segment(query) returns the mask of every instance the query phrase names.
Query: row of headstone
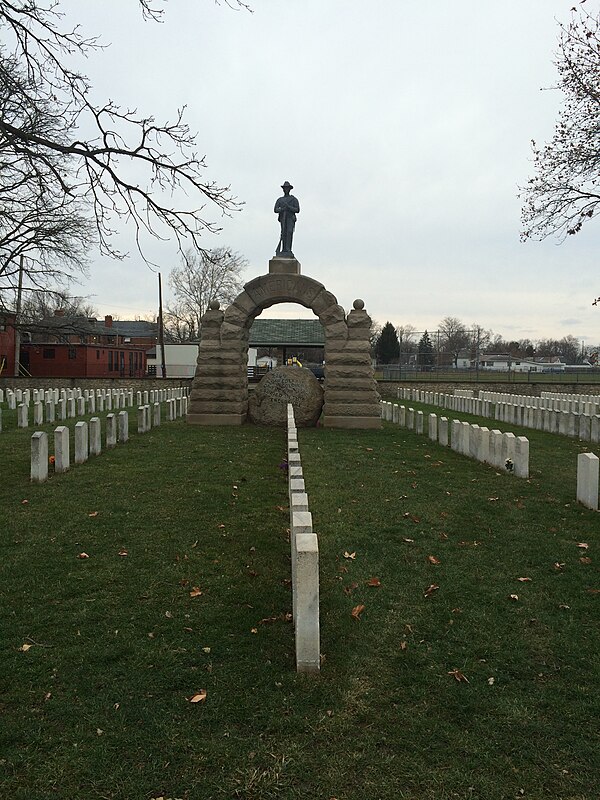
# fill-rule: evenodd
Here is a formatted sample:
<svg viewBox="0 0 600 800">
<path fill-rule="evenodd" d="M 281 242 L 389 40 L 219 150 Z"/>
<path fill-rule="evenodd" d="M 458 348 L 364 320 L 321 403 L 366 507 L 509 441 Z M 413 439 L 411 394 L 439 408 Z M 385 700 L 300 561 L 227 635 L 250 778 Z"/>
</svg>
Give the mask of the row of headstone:
<svg viewBox="0 0 600 800">
<path fill-rule="evenodd" d="M 28 405 L 39 402 L 45 403 L 52 399 L 56 404 L 62 398 L 69 400 L 83 398 L 89 403 L 92 402 L 92 398 L 102 398 L 108 410 L 134 406 L 134 397 L 137 405 L 159 402 L 163 402 L 169 399 L 176 399 L 189 394 L 189 389 L 185 387 L 176 387 L 137 391 L 131 388 L 108 389 L 104 388 L 92 389 L 83 389 L 76 387 L 70 388 L 33 389 L 8 388 L 0 391 L 0 403 L 7 402 L 9 408 L 13 410 L 20 404 Z"/>
<path fill-rule="evenodd" d="M 74 427 L 74 464 L 81 464 L 88 460 L 89 455 L 99 455 L 101 451 L 101 426 L 99 417 L 93 417 L 88 421 L 78 421 Z M 36 431 L 31 438 L 31 480 L 35 482 L 43 482 L 47 480 L 49 471 L 48 436 L 46 432 Z M 126 443 L 129 438 L 129 411 L 123 410 L 116 415 L 110 412 L 106 418 L 105 435 L 107 449 L 115 447 L 117 443 Z M 71 466 L 70 449 L 70 432 L 68 426 L 58 426 L 54 432 L 54 472 L 59 473 L 67 471 Z M 144 433 L 161 424 L 161 406 L 158 402 L 138 408 L 138 433 Z M 184 396 L 166 400 L 168 421 L 173 421 L 187 413 L 188 397 Z"/>
<path fill-rule="evenodd" d="M 287 450 L 292 578 L 293 618 L 295 634 L 296 664 L 298 672 L 319 672 L 320 666 L 319 576 L 319 559 L 318 538 L 313 530 L 312 517 L 308 507 L 308 497 L 306 493 L 298 442 L 297 431 L 292 404 L 287 405 Z"/>
<path fill-rule="evenodd" d="M 595 443 L 600 442 L 600 415 L 591 412 L 598 407 L 594 400 L 560 400 L 555 397 L 549 398 L 539 398 L 480 391 L 479 397 L 468 396 L 464 390 L 456 390 L 455 394 L 442 393 L 404 388 L 398 388 L 398 398 L 442 407 L 452 411 L 466 413 L 493 419 L 522 427 L 570 436 Z M 565 408 L 550 408 L 551 404 L 565 406 Z M 582 411 L 573 410 L 576 406 Z"/>
<path fill-rule="evenodd" d="M 489 430 L 487 427 L 453 419 L 450 426 L 447 417 L 430 413 L 428 417 L 428 437 L 443 446 L 450 446 L 454 451 L 522 478 L 529 478 L 529 440 L 525 437 L 517 437 L 512 433 L 504 433 L 498 430 Z M 382 418 L 423 435 L 424 429 L 424 415 L 422 411 L 416 411 L 412 408 L 382 401 Z"/>
<path fill-rule="evenodd" d="M 93 416 L 89 421 L 78 421 L 74 427 L 74 464 L 78 465 L 86 462 L 90 456 L 100 455 L 102 450 L 101 433 L 101 419 Z M 31 437 L 31 480 L 35 482 L 43 482 L 48 479 L 49 469 L 49 454 L 48 433 L 37 430 Z M 124 410 L 116 414 L 110 413 L 106 416 L 105 429 L 105 445 L 107 449 L 113 448 L 119 443 L 126 443 L 129 437 L 128 426 L 128 412 Z M 70 430 L 67 426 L 58 426 L 54 432 L 54 473 L 63 473 L 69 470 L 71 466 Z"/>
<path fill-rule="evenodd" d="M 96 413 L 130 407 L 133 402 L 133 390 L 100 390 L 96 392 L 85 390 L 82 395 L 81 390 L 57 390 L 33 390 L 34 395 L 32 399 L 33 425 L 39 425 L 74 418 Z M 162 389 L 135 393 L 138 405 L 147 404 L 154 405 L 161 402 L 187 404 L 188 398 L 186 389 Z M 28 428 L 30 420 L 30 402 L 20 402 L 17 407 L 17 428 Z M 22 400 L 29 399 L 25 397 L 29 390 L 21 391 Z M 0 411 L 0 433 L 2 430 L 2 420 Z"/>
</svg>

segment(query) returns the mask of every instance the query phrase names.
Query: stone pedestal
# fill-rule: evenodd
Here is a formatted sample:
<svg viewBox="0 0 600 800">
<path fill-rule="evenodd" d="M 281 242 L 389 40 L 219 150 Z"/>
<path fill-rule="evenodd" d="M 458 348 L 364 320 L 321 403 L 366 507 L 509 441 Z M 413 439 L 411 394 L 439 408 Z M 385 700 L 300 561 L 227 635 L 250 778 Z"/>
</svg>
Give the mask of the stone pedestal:
<svg viewBox="0 0 600 800">
<path fill-rule="evenodd" d="M 301 265 L 296 258 L 283 258 L 277 256 L 269 260 L 269 274 L 275 274 L 279 275 L 284 274 L 292 274 L 301 275 Z"/>
</svg>

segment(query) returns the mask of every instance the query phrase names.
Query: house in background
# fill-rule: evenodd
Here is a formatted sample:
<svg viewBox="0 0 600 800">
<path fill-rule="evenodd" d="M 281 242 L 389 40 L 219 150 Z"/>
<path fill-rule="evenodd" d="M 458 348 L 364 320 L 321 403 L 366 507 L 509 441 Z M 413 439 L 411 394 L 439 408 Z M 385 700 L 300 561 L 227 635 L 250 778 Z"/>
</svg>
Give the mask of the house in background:
<svg viewBox="0 0 600 800">
<path fill-rule="evenodd" d="M 508 354 L 482 354 L 480 358 L 479 368 L 483 370 L 489 370 L 505 372 L 536 372 L 540 373 L 553 372 L 563 372 L 566 365 L 557 357 L 534 359 L 522 358 Z"/>
<path fill-rule="evenodd" d="M 143 344 L 132 343 L 131 338 L 120 334 L 114 326 L 112 316 L 105 317 L 104 324 L 95 319 L 82 316 L 69 316 L 59 309 L 52 316 L 31 324 L 30 331 L 22 331 L 20 358 L 21 372 L 36 377 L 143 378 L 146 373 L 146 360 L 147 340 L 143 339 Z"/>
<path fill-rule="evenodd" d="M 14 358 L 15 354 L 15 328 L 16 312 L 0 307 L 0 376 L 7 375 L 14 376 L 15 364 Z"/>
<path fill-rule="evenodd" d="M 250 378 L 261 375 L 278 364 L 284 364 L 288 358 L 296 357 L 303 365 L 322 365 L 324 356 L 324 334 L 322 326 L 318 319 L 256 319 L 252 324 L 249 335 L 248 362 L 248 374 Z M 194 377 L 198 352 L 199 342 L 165 344 L 166 377 Z M 148 349 L 148 375 L 161 377 L 161 352 L 159 346 Z"/>
</svg>

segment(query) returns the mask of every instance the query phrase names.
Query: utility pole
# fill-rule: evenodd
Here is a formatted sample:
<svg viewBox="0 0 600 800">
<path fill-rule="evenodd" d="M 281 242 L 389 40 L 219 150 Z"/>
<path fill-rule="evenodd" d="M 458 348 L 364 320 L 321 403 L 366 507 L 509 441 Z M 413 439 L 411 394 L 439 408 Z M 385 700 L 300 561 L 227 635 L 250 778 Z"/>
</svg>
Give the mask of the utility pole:
<svg viewBox="0 0 600 800">
<path fill-rule="evenodd" d="M 19 378 L 20 370 L 20 343 L 21 339 L 20 330 L 20 320 L 22 301 L 22 291 L 24 267 L 24 257 L 21 253 L 19 263 L 18 284 L 15 314 L 15 334 L 14 341 L 15 345 L 14 354 L 14 376 Z"/>
<path fill-rule="evenodd" d="M 159 300 L 158 334 L 160 352 L 161 350 L 161 373 L 163 379 L 167 377 L 166 372 L 165 350 L 164 343 L 163 309 L 162 300 L 162 291 L 161 274 L 158 272 Z"/>
</svg>

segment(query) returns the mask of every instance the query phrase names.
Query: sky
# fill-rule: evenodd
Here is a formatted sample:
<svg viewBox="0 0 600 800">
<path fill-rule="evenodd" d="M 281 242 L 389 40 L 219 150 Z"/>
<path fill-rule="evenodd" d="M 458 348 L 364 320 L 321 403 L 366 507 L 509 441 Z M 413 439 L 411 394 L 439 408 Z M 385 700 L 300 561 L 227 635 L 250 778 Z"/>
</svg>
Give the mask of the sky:
<svg viewBox="0 0 600 800">
<path fill-rule="evenodd" d="M 247 280 L 266 273 L 280 235 L 273 206 L 286 179 L 301 204 L 292 247 L 304 273 L 324 284 L 348 311 L 359 297 L 374 320 L 434 331 L 445 315 L 487 327 L 509 339 L 573 336 L 591 345 L 600 342 L 600 308 L 590 304 L 600 291 L 595 272 L 600 234 L 597 221 L 566 241 L 521 242 L 519 187 L 532 175 L 531 142 L 550 139 L 563 95 L 554 89 L 558 22 L 568 21 L 574 0 L 423 0 L 249 0 L 254 13 L 233 10 L 212 0 L 170 0 L 162 24 L 143 22 L 135 0 L 63 0 L 68 20 L 81 23 L 84 33 L 99 34 L 110 47 L 91 56 L 84 65 L 98 100 L 109 98 L 157 118 L 173 118 L 176 108 L 186 105 L 186 121 L 198 135 L 198 152 L 206 155 L 206 178 L 228 185 L 242 204 L 241 210 L 223 219 L 218 209 L 207 207 L 204 214 L 223 228 L 221 234 L 204 238 L 204 247 L 228 246 L 248 259 Z M 99 312 L 124 319 L 156 314 L 157 277 L 134 251 L 122 264 L 92 253 L 89 276 L 74 292 L 89 295 Z M 157 244 L 151 254 L 160 264 L 167 305 L 169 300 L 168 272 L 180 262 L 175 242 Z M 264 312 L 264 316 L 311 317 L 311 310 L 281 304 Z"/>
</svg>

